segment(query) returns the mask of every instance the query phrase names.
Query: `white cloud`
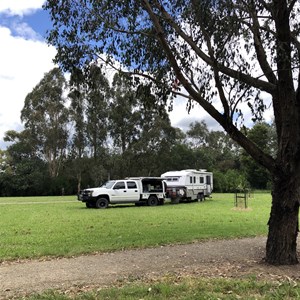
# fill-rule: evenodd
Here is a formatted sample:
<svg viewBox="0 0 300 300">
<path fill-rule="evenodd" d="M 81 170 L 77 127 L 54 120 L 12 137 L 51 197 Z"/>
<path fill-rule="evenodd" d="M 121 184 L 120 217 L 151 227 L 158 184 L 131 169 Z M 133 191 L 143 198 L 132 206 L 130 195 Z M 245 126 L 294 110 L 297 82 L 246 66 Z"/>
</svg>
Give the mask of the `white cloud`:
<svg viewBox="0 0 300 300">
<path fill-rule="evenodd" d="M 173 110 L 169 114 L 172 126 L 177 127 L 184 131 L 188 130 L 190 124 L 197 121 L 200 122 L 204 120 L 208 126 L 210 130 L 222 130 L 221 126 L 197 103 L 195 101 L 194 104 L 190 111 L 188 113 L 187 106 L 187 99 L 179 96 L 174 99 L 173 106 Z"/>
<path fill-rule="evenodd" d="M 0 13 L 3 17 L 0 26 L 0 38 L 1 42 L 0 53 L 0 95 L 1 99 L 0 116 L 0 148 L 6 147 L 2 140 L 7 130 L 22 130 L 22 125 L 20 119 L 20 114 L 23 107 L 26 95 L 31 92 L 34 86 L 43 78 L 44 74 L 54 67 L 52 60 L 55 55 L 55 49 L 47 45 L 42 39 L 39 33 L 33 30 L 28 24 L 23 21 L 23 17 L 34 13 L 41 9 L 46 0 L 0 0 Z"/>
<path fill-rule="evenodd" d="M 198 122 L 205 121 L 209 129 L 215 131 L 222 131 L 223 129 L 220 124 L 209 115 L 197 102 L 193 101 L 193 106 L 188 113 L 187 106 L 187 99 L 183 97 L 179 96 L 173 100 L 173 110 L 169 114 L 172 126 L 177 127 L 186 132 L 189 128 L 192 122 Z M 238 127 L 243 125 L 250 128 L 255 124 L 252 120 L 252 114 L 247 104 L 248 103 L 243 102 L 239 107 L 243 113 L 243 120 L 239 119 L 238 122 Z M 273 109 L 271 103 L 271 97 L 265 93 L 262 93 L 262 96 L 267 107 L 263 114 L 263 118 L 265 122 L 272 123 L 274 116 Z M 220 103 L 217 98 L 214 102 L 214 105 L 217 110 L 222 113 L 222 107 Z"/>
<path fill-rule="evenodd" d="M 46 0 L 1 0 L 0 3 L 0 13 L 4 13 L 8 15 L 15 15 L 22 16 L 31 13 L 36 10 L 41 8 L 45 1 Z"/>
<path fill-rule="evenodd" d="M 55 49 L 40 41 L 32 40 L 27 40 L 21 37 L 16 37 L 12 36 L 10 29 L 0 26 L 0 38 L 1 42 L 0 53 L 0 63 L 1 67 L 0 72 L 0 90 L 1 96 L 0 119 L 0 139 L 3 138 L 5 131 L 10 130 L 17 130 L 21 128 L 20 113 L 24 105 L 24 101 L 27 94 L 31 92 L 34 86 L 38 84 L 43 77 L 45 72 L 47 72 L 54 67 L 52 60 L 55 55 Z"/>
<path fill-rule="evenodd" d="M 25 39 L 34 40 L 40 40 L 41 38 L 40 34 L 39 34 L 32 29 L 27 23 L 15 21 L 15 22 L 12 23 L 12 28 L 15 32 L 17 36 L 24 37 Z"/>
</svg>

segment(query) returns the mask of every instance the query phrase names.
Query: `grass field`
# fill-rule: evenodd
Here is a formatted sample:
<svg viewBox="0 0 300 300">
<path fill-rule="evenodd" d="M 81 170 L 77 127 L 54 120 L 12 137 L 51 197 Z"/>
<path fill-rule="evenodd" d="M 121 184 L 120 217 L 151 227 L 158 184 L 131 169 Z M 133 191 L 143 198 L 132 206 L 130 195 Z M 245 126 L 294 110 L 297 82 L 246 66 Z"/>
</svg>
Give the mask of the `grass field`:
<svg viewBox="0 0 300 300">
<path fill-rule="evenodd" d="M 175 243 L 188 243 L 196 240 L 264 235 L 267 231 L 267 223 L 270 210 L 271 196 L 267 193 L 256 193 L 249 201 L 249 208 L 245 210 L 234 210 L 234 194 L 214 194 L 212 198 L 203 202 L 174 205 L 168 204 L 156 207 L 112 206 L 104 210 L 86 209 L 84 204 L 76 200 L 76 196 L 52 197 L 36 197 L 0 198 L 0 209 L 1 213 L 0 226 L 0 261 L 13 259 L 34 258 L 45 256 L 70 256 L 86 253 L 154 246 Z"/>
<path fill-rule="evenodd" d="M 160 245 L 174 243 L 188 243 L 197 240 L 221 238 L 246 237 L 267 234 L 267 223 L 270 211 L 271 197 L 269 193 L 256 193 L 249 200 L 248 209 L 234 209 L 234 194 L 214 194 L 212 199 L 202 202 L 174 205 L 168 204 L 156 207 L 112 206 L 105 210 L 86 209 L 84 204 L 77 201 L 75 196 L 55 197 L 0 198 L 0 261 L 11 259 L 36 258 L 43 256 L 68 256 L 99 251 L 107 251 Z M 171 274 L 152 282 L 146 282 L 138 280 L 122 283 L 118 286 L 89 291 L 79 290 L 74 294 L 62 293 L 55 291 L 48 291 L 41 294 L 31 295 L 21 299 L 36 300 L 62 300 L 75 299 L 79 300 L 118 299 L 243 299 L 300 299 L 300 287 L 294 281 L 277 283 L 260 281 L 253 277 L 238 279 L 184 277 L 178 278 Z"/>
<path fill-rule="evenodd" d="M 163 278 L 157 282 L 150 282 L 146 283 L 137 281 L 138 282 L 129 283 L 121 287 L 105 288 L 97 291 L 78 293 L 76 296 L 66 295 L 52 291 L 39 295 L 31 296 L 26 300 L 67 300 L 71 299 L 80 300 L 100 300 L 104 299 L 115 300 L 167 300 L 165 299 L 180 300 L 237 300 L 235 299 L 252 300 L 263 299 L 267 300 L 300 299 L 300 287 L 294 283 L 288 282 L 277 283 L 273 282 L 267 282 L 257 281 L 255 277 L 251 277 L 242 280 L 191 278 L 178 279 L 171 276 L 168 278 Z"/>
</svg>

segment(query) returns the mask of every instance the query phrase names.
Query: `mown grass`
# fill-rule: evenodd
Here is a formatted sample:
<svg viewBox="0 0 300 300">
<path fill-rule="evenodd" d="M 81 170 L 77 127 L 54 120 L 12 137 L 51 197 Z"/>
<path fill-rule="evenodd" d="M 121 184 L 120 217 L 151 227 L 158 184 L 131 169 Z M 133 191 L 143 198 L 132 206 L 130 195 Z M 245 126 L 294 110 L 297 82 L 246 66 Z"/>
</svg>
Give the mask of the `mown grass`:
<svg viewBox="0 0 300 300">
<path fill-rule="evenodd" d="M 101 289 L 97 291 L 84 292 L 67 295 L 53 291 L 46 293 L 31 296 L 25 299 L 34 300 L 66 300 L 70 299 L 81 300 L 95 300 L 110 299 L 119 300 L 142 299 L 147 300 L 162 299 L 187 299 L 192 300 L 207 299 L 211 300 L 226 299 L 268 299 L 272 300 L 293 299 L 300 299 L 300 286 L 289 282 L 284 282 L 280 283 L 257 281 L 254 277 L 242 280 L 224 279 L 187 278 L 179 280 L 171 277 L 167 279 L 165 277 L 158 282 L 147 283 L 138 281 L 128 283 L 121 287 L 116 287 Z"/>
<path fill-rule="evenodd" d="M 133 205 L 121 206 L 112 206 L 104 210 L 86 209 L 84 204 L 76 200 L 76 196 L 54 197 L 40 197 L 0 198 L 0 260 L 31 258 L 46 256 L 70 256 L 84 253 L 112 251 L 116 250 L 143 247 L 147 247 L 175 243 L 187 243 L 198 240 L 217 238 L 247 237 L 267 234 L 267 222 L 270 210 L 271 198 L 270 193 L 260 193 L 249 199 L 249 210 L 234 210 L 234 194 L 214 194 L 212 198 L 203 202 L 174 205 L 168 204 L 156 207 L 137 207 Z"/>
</svg>

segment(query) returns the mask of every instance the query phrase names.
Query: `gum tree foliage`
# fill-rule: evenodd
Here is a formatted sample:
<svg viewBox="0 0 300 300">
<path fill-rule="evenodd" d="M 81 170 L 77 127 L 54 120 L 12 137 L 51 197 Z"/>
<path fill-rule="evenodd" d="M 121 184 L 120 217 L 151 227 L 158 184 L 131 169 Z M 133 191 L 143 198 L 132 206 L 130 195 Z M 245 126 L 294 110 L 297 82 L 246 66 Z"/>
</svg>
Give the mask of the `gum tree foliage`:
<svg viewBox="0 0 300 300">
<path fill-rule="evenodd" d="M 260 189 L 267 189 L 270 181 L 270 175 L 267 169 L 264 168 L 258 164 L 244 151 L 241 154 L 241 161 L 247 180 L 253 188 Z M 274 127 L 264 122 L 259 122 L 246 132 L 247 137 L 251 140 L 267 153 L 271 155 L 275 152 L 274 146 L 276 142 L 276 135 L 274 136 L 273 128 Z"/>
<path fill-rule="evenodd" d="M 122 156 L 122 160 L 118 163 L 119 169 L 118 173 L 124 177 L 133 174 L 136 176 L 143 176 L 163 173 L 163 169 L 158 166 L 163 156 L 167 155 L 174 142 L 176 134 L 175 129 L 171 126 L 170 121 L 165 109 L 157 109 L 155 102 L 155 97 L 151 94 L 151 90 L 148 85 L 142 84 L 136 87 L 131 77 L 126 74 L 116 73 L 113 79 L 112 86 L 112 97 L 109 109 L 109 129 L 110 137 L 115 148 L 115 157 Z"/>
<path fill-rule="evenodd" d="M 3 196 L 38 195 L 42 195 L 47 192 L 45 187 L 49 185 L 49 174 L 47 170 L 47 165 L 45 161 L 35 155 L 36 148 L 32 142 L 31 134 L 29 130 L 24 130 L 21 132 L 17 132 L 13 130 L 10 130 L 5 133 L 4 141 L 11 143 L 10 144 L 5 152 L 5 162 L 1 169 L 0 179 L 1 195 Z"/>
<path fill-rule="evenodd" d="M 50 176 L 53 178 L 58 176 L 62 162 L 65 156 L 68 142 L 68 131 L 67 127 L 68 121 L 68 110 L 65 105 L 66 98 L 65 98 L 64 94 L 66 83 L 65 77 L 59 68 L 55 68 L 45 74 L 43 78 L 33 89 L 30 93 L 26 96 L 24 106 L 21 112 L 21 120 L 24 124 L 25 129 L 30 132 L 31 142 L 40 158 L 48 162 Z"/>
<path fill-rule="evenodd" d="M 109 109 L 110 111 L 109 121 L 110 119 L 109 129 L 111 137 L 113 141 L 113 145 L 119 149 L 120 153 L 124 154 L 126 151 L 131 149 L 136 140 L 140 138 L 142 128 L 140 122 L 140 109 L 136 92 L 132 88 L 131 80 L 128 76 L 124 76 L 120 74 L 115 74 L 113 79 L 112 86 L 113 94 Z"/>
<path fill-rule="evenodd" d="M 200 163 L 198 168 L 206 168 L 213 171 L 217 169 L 221 171 L 225 171 L 229 169 L 238 168 L 238 164 L 239 154 L 240 150 L 236 143 L 223 131 L 209 131 L 205 121 L 197 122 L 197 121 L 190 124 L 190 128 L 187 132 L 187 141 L 198 155 Z"/>
<path fill-rule="evenodd" d="M 164 102 L 172 91 L 174 81 L 187 92 L 189 106 L 195 101 L 200 104 L 253 159 L 269 171 L 273 182 L 272 202 L 266 251 L 266 262 L 273 264 L 298 264 L 296 249 L 300 192 L 300 104 L 300 95 L 298 90 L 300 52 L 299 31 L 299 1 L 293 0 L 229 0 L 219 1 L 197 0 L 142 0 L 132 1 L 100 0 L 96 1 L 80 0 L 47 0 L 44 8 L 50 11 L 54 29 L 49 32 L 48 41 L 58 49 L 56 58 L 67 70 L 87 64 L 96 59 L 104 61 L 111 64 L 115 61 L 121 62 L 123 69 L 136 75 L 140 74 L 151 81 L 158 103 Z M 239 122 L 242 118 L 245 105 L 250 108 L 254 120 L 259 120 L 266 105 L 263 95 L 268 95 L 274 110 L 274 119 L 277 136 L 278 151 L 273 158 L 239 130 Z"/>
<path fill-rule="evenodd" d="M 108 103 L 110 96 L 110 88 L 109 83 L 99 67 L 93 64 L 81 70 L 77 69 L 73 70 L 69 84 L 70 88 L 69 99 L 71 100 L 69 112 L 70 112 L 70 118 L 73 124 L 74 132 L 72 139 L 71 148 L 72 168 L 77 179 L 78 191 L 81 189 L 82 174 L 88 170 L 92 171 L 97 184 L 103 180 L 103 162 L 105 162 L 106 146 L 106 142 L 108 134 Z M 91 155 L 94 161 L 89 165 L 85 159 Z"/>
</svg>

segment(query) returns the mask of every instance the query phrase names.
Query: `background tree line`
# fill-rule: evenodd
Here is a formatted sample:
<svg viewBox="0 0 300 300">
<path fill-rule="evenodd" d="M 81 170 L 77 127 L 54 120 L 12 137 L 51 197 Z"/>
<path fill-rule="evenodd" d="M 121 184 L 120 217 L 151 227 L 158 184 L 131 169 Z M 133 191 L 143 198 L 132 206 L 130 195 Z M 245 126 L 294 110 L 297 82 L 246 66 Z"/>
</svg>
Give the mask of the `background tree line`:
<svg viewBox="0 0 300 300">
<path fill-rule="evenodd" d="M 1 171 L 0 176 L 0 196 L 76 194 L 81 188 L 99 185 L 109 179 L 120 178 L 128 176 L 157 176 L 169 170 L 194 169 L 206 169 L 214 172 L 214 183 L 215 191 L 230 192 L 239 187 L 248 187 L 262 189 L 270 189 L 270 177 L 267 171 L 260 166 L 222 131 L 210 131 L 204 121 L 191 123 L 187 132 L 172 127 L 165 106 L 160 106 L 158 110 L 155 98 L 151 93 L 151 86 L 138 82 L 134 82 L 130 76 L 115 74 L 111 83 L 100 68 L 94 64 L 83 70 L 75 70 L 67 82 L 61 70 L 56 68 L 45 74 L 45 76 L 27 96 L 21 114 L 21 119 L 24 124 L 24 130 L 20 132 L 12 131 L 6 132 L 4 139 L 9 145 L 6 150 L 0 150 Z M 273 125 L 259 122 L 251 129 L 244 129 L 246 136 L 272 156 L 276 151 L 276 134 Z"/>
</svg>

